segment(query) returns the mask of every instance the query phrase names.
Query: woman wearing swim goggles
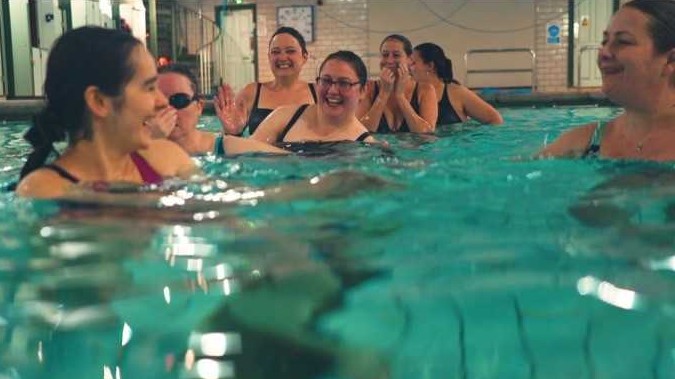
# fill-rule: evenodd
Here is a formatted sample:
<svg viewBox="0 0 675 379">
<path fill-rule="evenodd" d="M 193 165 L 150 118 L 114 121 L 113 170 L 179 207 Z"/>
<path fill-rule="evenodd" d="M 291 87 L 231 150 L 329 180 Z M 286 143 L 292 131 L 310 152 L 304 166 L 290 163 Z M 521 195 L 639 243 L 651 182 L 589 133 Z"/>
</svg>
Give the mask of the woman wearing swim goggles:
<svg viewBox="0 0 675 379">
<path fill-rule="evenodd" d="M 200 97 L 196 94 L 192 95 L 192 96 L 186 93 L 176 93 L 168 97 L 169 105 L 177 110 L 181 110 L 189 106 L 192 102 L 200 100 Z"/>
<path fill-rule="evenodd" d="M 168 97 L 169 108 L 157 118 L 164 118 L 162 122 L 168 125 L 162 129 L 169 131 L 162 136 L 178 144 L 191 155 L 198 155 L 212 153 L 220 156 L 254 152 L 286 153 L 285 151 L 264 143 L 220 134 L 202 130 L 197 128 L 203 109 L 204 103 L 202 97 L 197 91 L 197 79 L 187 66 L 179 64 L 169 64 L 158 69 L 158 77 L 157 84 L 161 92 Z M 172 121 L 170 114 L 174 114 Z"/>
</svg>

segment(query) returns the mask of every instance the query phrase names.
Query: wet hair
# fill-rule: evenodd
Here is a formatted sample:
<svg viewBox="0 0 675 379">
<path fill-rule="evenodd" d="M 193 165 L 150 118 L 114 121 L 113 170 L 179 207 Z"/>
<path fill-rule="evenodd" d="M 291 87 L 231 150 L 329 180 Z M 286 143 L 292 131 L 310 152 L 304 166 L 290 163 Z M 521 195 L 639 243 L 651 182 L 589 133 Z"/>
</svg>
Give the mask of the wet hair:
<svg viewBox="0 0 675 379">
<path fill-rule="evenodd" d="M 292 27 L 282 26 L 277 29 L 270 39 L 269 46 L 268 48 L 271 47 L 271 44 L 274 37 L 280 34 L 289 34 L 297 41 L 301 48 L 303 55 L 307 56 L 308 52 L 305 39 L 299 31 Z"/>
<path fill-rule="evenodd" d="M 675 1 L 671 0 L 633 0 L 624 4 L 623 7 L 633 8 L 645 14 L 649 19 L 648 29 L 651 36 L 657 52 L 662 55 L 675 47 Z"/>
<path fill-rule="evenodd" d="M 400 42 L 403 44 L 403 48 L 407 56 L 413 55 L 412 54 L 413 49 L 412 44 L 409 39 L 402 35 L 398 34 L 393 34 L 389 35 L 383 39 L 380 46 L 381 51 L 383 44 L 389 40 L 392 40 Z"/>
<path fill-rule="evenodd" d="M 366 67 L 362 59 L 358 55 L 351 51 L 341 50 L 330 54 L 327 56 L 321 64 L 319 70 L 319 74 L 323 69 L 324 65 L 331 60 L 337 60 L 349 64 L 356 73 L 360 84 L 362 87 L 366 84 L 368 76 Z"/>
<path fill-rule="evenodd" d="M 423 62 L 427 64 L 433 63 L 437 75 L 441 78 L 444 83 L 449 83 L 453 82 L 457 83 L 453 77 L 453 72 L 451 59 L 447 58 L 442 48 L 434 43 L 424 43 L 416 46 L 414 49 L 419 55 Z"/>
<path fill-rule="evenodd" d="M 126 85 L 132 78 L 135 72 L 132 56 L 135 47 L 142 46 L 141 42 L 128 33 L 122 31 L 92 26 L 84 26 L 67 32 L 58 38 L 50 52 L 47 63 L 44 91 L 46 99 L 45 107 L 33 120 L 33 124 L 24 137 L 34 147 L 21 171 L 22 178 L 44 164 L 50 154 L 54 152 L 54 143 L 66 140 L 71 146 L 79 140 L 92 138 L 91 118 L 84 97 L 85 89 L 94 85 L 101 93 L 114 98 L 120 98 Z"/>
<path fill-rule="evenodd" d="M 197 79 L 194 73 L 190 69 L 187 65 L 179 63 L 170 63 L 170 64 L 158 67 L 158 74 L 175 73 L 183 76 L 187 78 L 190 82 L 191 89 L 196 96 L 198 91 L 198 86 Z"/>
</svg>

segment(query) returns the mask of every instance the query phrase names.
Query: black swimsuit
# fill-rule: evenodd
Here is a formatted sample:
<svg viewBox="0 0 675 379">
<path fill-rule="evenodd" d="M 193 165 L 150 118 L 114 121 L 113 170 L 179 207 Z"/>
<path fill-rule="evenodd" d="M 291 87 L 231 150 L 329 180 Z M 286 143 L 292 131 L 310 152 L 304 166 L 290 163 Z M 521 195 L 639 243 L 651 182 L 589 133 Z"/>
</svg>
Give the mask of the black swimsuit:
<svg viewBox="0 0 675 379">
<path fill-rule="evenodd" d="M 396 131 L 391 130 L 388 123 L 383 111 L 376 133 L 411 132 L 405 120 L 404 119 L 399 129 Z M 410 100 L 410 103 L 414 111 L 419 115 L 419 106 L 417 90 L 418 88 L 417 84 L 415 84 L 414 90 Z M 375 86 L 373 99 L 376 99 L 379 94 L 379 85 L 376 81 Z"/>
<path fill-rule="evenodd" d="M 257 87 L 255 96 L 251 111 L 247 123 L 248 129 L 251 136 L 260 124 L 274 109 L 262 108 L 258 107 L 260 96 L 262 88 L 262 83 L 257 83 Z M 309 89 L 315 104 L 317 101 L 317 95 L 315 89 L 313 85 L 308 83 Z"/>
<path fill-rule="evenodd" d="M 584 152 L 582 154 L 581 158 L 598 158 L 600 154 L 601 142 L 604 135 L 606 123 L 602 122 L 598 122 L 597 126 L 595 128 L 588 145 Z"/>
<path fill-rule="evenodd" d="M 450 102 L 446 83 L 443 88 L 443 95 L 438 105 L 438 116 L 437 125 L 448 125 L 458 123 L 462 123 L 463 121 L 458 114 Z"/>
<path fill-rule="evenodd" d="M 277 138 L 277 143 L 284 143 L 284 140 L 289 131 L 290 131 L 297 121 L 302 115 L 309 105 L 310 104 L 302 104 L 296 111 L 282 131 Z M 367 130 L 357 137 L 354 141 L 362 142 L 371 135 Z M 313 143 L 325 143 L 342 142 L 346 141 L 313 141 Z M 351 142 L 350 140 L 345 142 Z M 305 141 L 301 143 L 306 143 Z"/>
</svg>

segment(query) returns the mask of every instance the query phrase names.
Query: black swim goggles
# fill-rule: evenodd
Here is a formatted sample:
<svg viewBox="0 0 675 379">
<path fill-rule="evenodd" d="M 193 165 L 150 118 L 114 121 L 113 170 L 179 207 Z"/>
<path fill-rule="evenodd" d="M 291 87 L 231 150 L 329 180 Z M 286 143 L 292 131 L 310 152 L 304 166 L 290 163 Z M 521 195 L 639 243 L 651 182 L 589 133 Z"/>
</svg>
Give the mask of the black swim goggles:
<svg viewBox="0 0 675 379">
<path fill-rule="evenodd" d="M 193 101 L 197 101 L 199 98 L 199 96 L 195 94 L 196 95 L 191 96 L 185 93 L 175 93 L 168 98 L 168 101 L 171 106 L 177 110 L 180 110 L 190 105 Z"/>
</svg>

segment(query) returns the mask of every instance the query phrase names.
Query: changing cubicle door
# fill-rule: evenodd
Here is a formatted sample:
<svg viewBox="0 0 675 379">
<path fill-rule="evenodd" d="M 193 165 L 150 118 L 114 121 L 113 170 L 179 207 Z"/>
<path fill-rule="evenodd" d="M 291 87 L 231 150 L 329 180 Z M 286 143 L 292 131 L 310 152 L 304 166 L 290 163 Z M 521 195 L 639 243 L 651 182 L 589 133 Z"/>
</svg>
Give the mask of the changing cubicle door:
<svg viewBox="0 0 675 379">
<path fill-rule="evenodd" d="M 3 40 L 4 36 L 3 32 L 0 36 L 0 84 L 1 82 L 0 89 L 0 97 L 5 97 L 7 93 L 6 82 L 7 75 L 6 72 L 6 63 L 4 57 L 5 41 Z M 4 20 L 3 13 L 4 11 L 2 6 L 0 6 L 0 30 L 5 30 Z"/>
<path fill-rule="evenodd" d="M 223 34 L 220 41 L 223 53 L 223 60 L 220 72 L 222 79 L 233 87 L 236 92 L 246 84 L 256 80 L 256 62 L 257 40 L 255 18 L 255 5 L 229 5 L 225 7 L 218 7 L 218 22 Z"/>
<path fill-rule="evenodd" d="M 46 71 L 47 59 L 51 48 L 57 38 L 64 33 L 61 17 L 62 17 L 59 7 L 58 0 L 41 0 L 35 2 L 35 13 L 30 16 L 35 18 L 32 21 L 35 27 L 32 33 L 37 33 L 31 48 L 33 70 L 34 96 L 43 96 L 43 85 Z"/>
<path fill-rule="evenodd" d="M 597 57 L 603 33 L 610 19 L 614 9 L 615 0 L 574 0 L 574 69 L 575 86 L 580 87 L 597 87 L 601 85 L 601 78 L 599 70 L 597 66 Z"/>
</svg>

